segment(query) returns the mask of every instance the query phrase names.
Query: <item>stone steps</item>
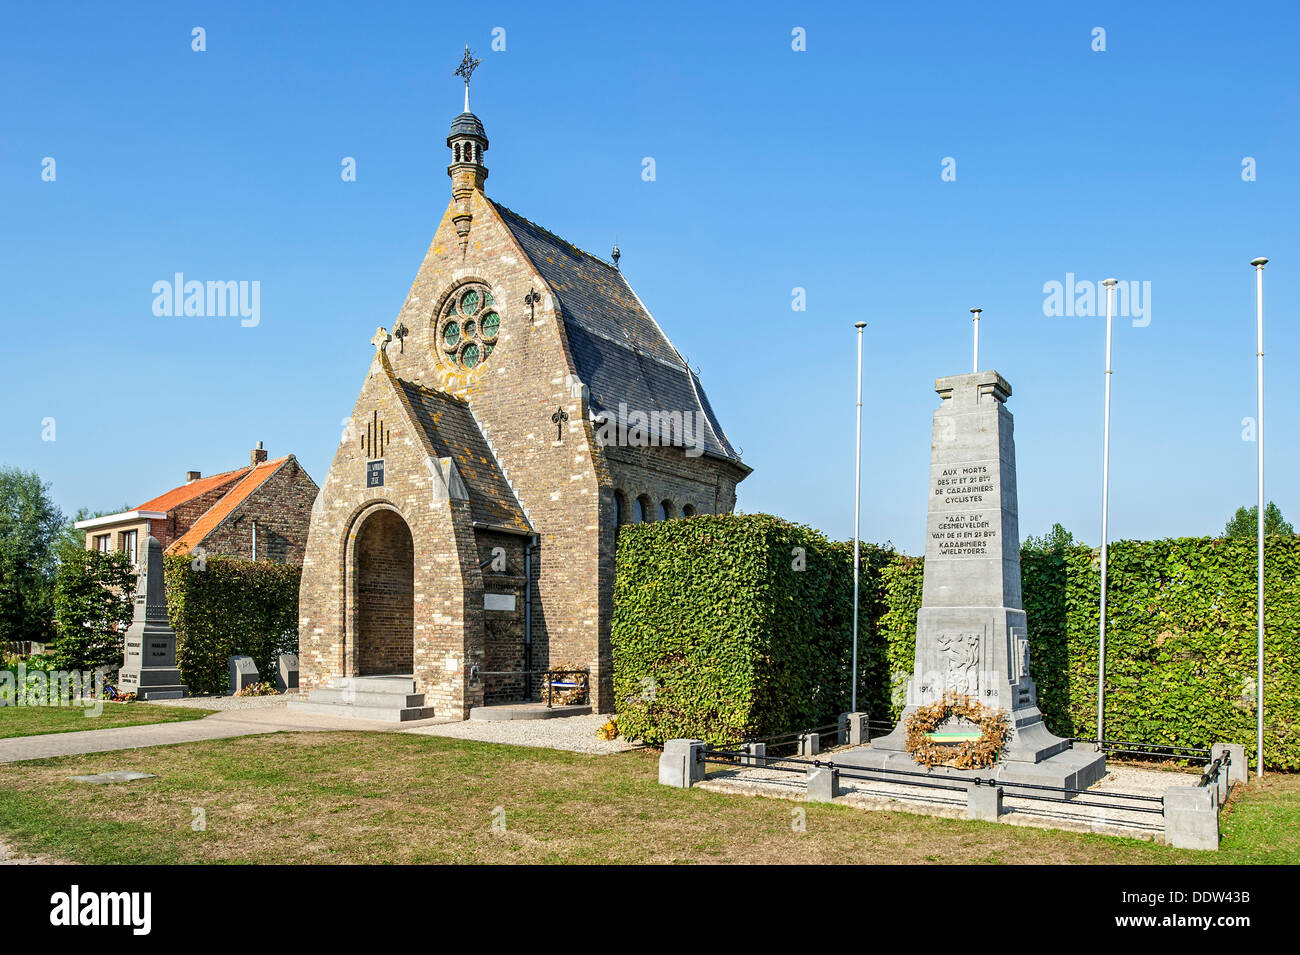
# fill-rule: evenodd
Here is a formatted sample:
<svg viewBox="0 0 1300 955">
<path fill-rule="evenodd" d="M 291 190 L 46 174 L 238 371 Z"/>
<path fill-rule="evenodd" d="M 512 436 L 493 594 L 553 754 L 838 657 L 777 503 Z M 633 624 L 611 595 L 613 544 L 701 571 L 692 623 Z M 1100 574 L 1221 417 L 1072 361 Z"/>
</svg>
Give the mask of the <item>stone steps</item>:
<svg viewBox="0 0 1300 955">
<path fill-rule="evenodd" d="M 402 722 L 432 718 L 436 715 L 434 706 L 409 707 L 357 706 L 348 704 L 315 702 L 309 699 L 287 703 L 287 708 L 298 712 L 315 713 L 323 715 L 341 716 L 390 722 Z"/>
<path fill-rule="evenodd" d="M 395 706 L 400 708 L 423 707 L 426 694 L 410 692 L 379 692 L 363 689 L 354 689 L 350 687 L 323 687 L 311 691 L 310 698 L 311 702 L 349 704 L 357 706 L 376 707 L 390 707 Z"/>
<path fill-rule="evenodd" d="M 287 704 L 287 708 L 300 712 L 393 722 L 401 722 L 425 719 L 435 716 L 435 707 L 427 705 L 425 694 L 416 692 L 413 676 L 371 676 L 340 678 L 331 686 L 311 690 L 305 700 L 293 701 Z"/>
</svg>

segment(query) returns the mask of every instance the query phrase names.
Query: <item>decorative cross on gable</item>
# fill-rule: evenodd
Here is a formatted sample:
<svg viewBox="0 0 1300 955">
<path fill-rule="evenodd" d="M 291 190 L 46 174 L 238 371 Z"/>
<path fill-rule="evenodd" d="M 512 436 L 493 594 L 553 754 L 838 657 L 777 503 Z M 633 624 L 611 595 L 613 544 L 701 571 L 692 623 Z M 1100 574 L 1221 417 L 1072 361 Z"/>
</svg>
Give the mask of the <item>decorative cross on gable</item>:
<svg viewBox="0 0 1300 955">
<path fill-rule="evenodd" d="M 563 426 L 569 419 L 568 413 L 561 407 L 556 410 L 551 417 L 552 422 L 557 425 L 557 441 L 563 441 Z"/>
<path fill-rule="evenodd" d="M 375 348 L 377 352 L 381 352 L 385 349 L 387 344 L 392 341 L 392 336 L 380 325 L 370 342 Z"/>
<path fill-rule="evenodd" d="M 481 63 L 481 59 L 474 59 L 468 46 L 466 44 L 464 55 L 459 67 L 455 70 L 453 75 L 463 77 L 465 85 L 465 112 L 469 112 L 469 86 L 472 73 Z"/>
</svg>

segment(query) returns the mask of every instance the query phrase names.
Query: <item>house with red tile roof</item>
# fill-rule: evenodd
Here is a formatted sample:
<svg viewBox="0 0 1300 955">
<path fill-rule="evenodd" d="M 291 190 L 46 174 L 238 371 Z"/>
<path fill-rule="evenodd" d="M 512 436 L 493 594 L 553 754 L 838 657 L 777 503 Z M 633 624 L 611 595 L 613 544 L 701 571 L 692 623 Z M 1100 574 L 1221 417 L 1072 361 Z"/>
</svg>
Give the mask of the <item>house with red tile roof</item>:
<svg viewBox="0 0 1300 955">
<path fill-rule="evenodd" d="M 87 550 L 124 551 L 135 564 L 149 535 L 158 539 L 167 554 L 222 554 L 253 560 L 264 559 L 301 565 L 312 508 L 319 488 L 292 454 L 271 460 L 259 441 L 247 466 L 204 477 L 197 471 L 187 471 L 185 483 L 149 500 L 131 510 L 77 522 L 75 526 L 85 532 Z"/>
</svg>

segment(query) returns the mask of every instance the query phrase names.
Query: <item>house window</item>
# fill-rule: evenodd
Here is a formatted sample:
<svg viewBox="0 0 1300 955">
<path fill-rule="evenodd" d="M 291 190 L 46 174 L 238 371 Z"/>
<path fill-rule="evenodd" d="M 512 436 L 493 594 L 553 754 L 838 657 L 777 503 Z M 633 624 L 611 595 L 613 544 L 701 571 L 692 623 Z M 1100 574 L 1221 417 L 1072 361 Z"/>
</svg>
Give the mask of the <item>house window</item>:
<svg viewBox="0 0 1300 955">
<path fill-rule="evenodd" d="M 690 504 L 686 504 L 683 508 L 683 517 L 689 518 L 695 516 L 696 510 L 694 506 Z"/>
<path fill-rule="evenodd" d="M 93 536 L 93 549 L 102 552 L 109 552 L 111 548 L 111 534 L 103 534 Z"/>
<path fill-rule="evenodd" d="M 658 520 L 668 520 L 672 518 L 673 514 L 673 506 L 670 500 L 663 500 L 658 506 L 659 511 Z"/>
<path fill-rule="evenodd" d="M 644 523 L 647 519 L 646 508 L 644 500 L 641 496 L 634 501 L 633 512 L 633 523 Z"/>
<path fill-rule="evenodd" d="M 138 531 L 133 530 L 122 532 L 120 538 L 120 550 L 126 554 L 129 562 L 134 565 L 137 560 L 137 539 Z"/>
</svg>

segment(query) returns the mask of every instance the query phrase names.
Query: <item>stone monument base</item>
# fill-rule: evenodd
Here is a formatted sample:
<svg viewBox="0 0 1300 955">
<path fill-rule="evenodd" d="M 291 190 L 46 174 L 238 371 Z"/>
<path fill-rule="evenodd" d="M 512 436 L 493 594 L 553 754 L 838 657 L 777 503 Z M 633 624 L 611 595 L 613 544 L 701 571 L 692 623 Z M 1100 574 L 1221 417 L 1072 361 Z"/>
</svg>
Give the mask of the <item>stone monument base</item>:
<svg viewBox="0 0 1300 955">
<path fill-rule="evenodd" d="M 995 766 L 977 770 L 964 770 L 942 766 L 928 768 L 915 762 L 903 747 L 903 723 L 889 735 L 843 753 L 836 753 L 831 758 L 837 766 L 927 772 L 933 775 L 962 780 L 993 779 L 1009 783 L 1023 783 L 1083 790 L 1100 781 L 1106 775 L 1105 754 L 1074 747 L 1070 741 L 1051 735 L 1041 721 L 1041 716 L 1035 711 L 1022 727 L 1018 717 L 1015 738 Z M 907 785 L 908 777 L 899 776 L 896 781 L 901 785 Z"/>
<path fill-rule="evenodd" d="M 188 696 L 188 687 L 182 683 L 179 668 L 137 668 L 123 667 L 119 672 L 117 680 L 117 688 L 124 693 L 134 692 L 138 700 L 179 699 Z"/>
<path fill-rule="evenodd" d="M 982 770 L 963 770 L 942 766 L 927 768 L 915 762 L 907 753 L 876 750 L 869 747 L 859 747 L 847 752 L 835 754 L 831 757 L 837 766 L 844 768 L 886 769 L 925 772 L 935 776 L 962 780 L 993 779 L 1008 783 L 1021 783 L 1084 790 L 1102 779 L 1106 772 L 1104 754 L 1070 749 L 1037 763 L 1004 761 Z M 907 785 L 910 778 L 901 776 L 895 780 L 900 785 Z"/>
</svg>

